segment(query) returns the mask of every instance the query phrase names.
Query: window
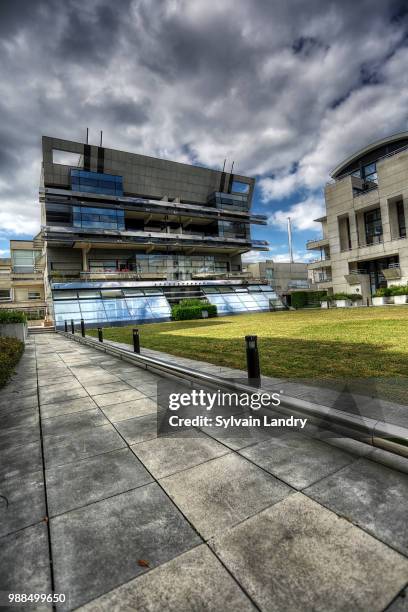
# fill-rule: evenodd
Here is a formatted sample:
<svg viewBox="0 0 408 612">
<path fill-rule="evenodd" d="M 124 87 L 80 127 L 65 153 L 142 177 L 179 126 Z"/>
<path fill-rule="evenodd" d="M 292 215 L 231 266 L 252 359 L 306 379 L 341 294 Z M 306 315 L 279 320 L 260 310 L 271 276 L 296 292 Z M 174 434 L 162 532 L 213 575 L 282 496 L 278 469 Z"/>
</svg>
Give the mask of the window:
<svg viewBox="0 0 408 612">
<path fill-rule="evenodd" d="M 245 193 L 245 194 L 249 193 L 250 185 L 246 183 L 239 181 L 234 180 L 232 183 L 231 192 L 234 193 Z"/>
<path fill-rule="evenodd" d="M 11 290 L 9 289 L 0 289 L 0 301 L 10 301 L 11 299 Z"/>
<path fill-rule="evenodd" d="M 371 181 L 377 183 L 377 178 L 376 163 L 372 163 L 367 165 L 362 168 L 362 178 L 366 181 Z"/>
<path fill-rule="evenodd" d="M 95 193 L 99 193 L 108 195 L 119 196 L 123 196 L 123 180 L 122 176 L 73 169 L 71 172 L 71 188 L 75 191 Z"/>
<path fill-rule="evenodd" d="M 381 211 L 380 207 L 370 211 L 365 212 L 364 215 L 365 224 L 366 244 L 369 245 L 376 244 L 382 242 L 383 236 L 382 224 L 381 217 Z"/>
<path fill-rule="evenodd" d="M 33 272 L 35 264 L 36 259 L 40 256 L 40 251 L 18 249 L 12 251 L 12 263 L 13 271 L 19 273 L 26 273 Z"/>
<path fill-rule="evenodd" d="M 101 229 L 125 230 L 124 215 L 124 211 L 122 210 L 73 206 L 73 226 L 75 227 Z"/>
<path fill-rule="evenodd" d="M 396 206 L 397 214 L 399 233 L 399 237 L 402 238 L 406 237 L 406 223 L 405 218 L 404 205 L 402 201 L 400 201 L 396 203 Z"/>
<path fill-rule="evenodd" d="M 54 149 L 53 149 L 52 153 L 53 159 L 53 163 L 58 164 L 78 167 L 78 166 L 82 165 L 81 162 L 81 155 L 78 153 Z"/>
<path fill-rule="evenodd" d="M 41 293 L 38 291 L 28 291 L 28 300 L 36 300 L 41 299 Z"/>
</svg>

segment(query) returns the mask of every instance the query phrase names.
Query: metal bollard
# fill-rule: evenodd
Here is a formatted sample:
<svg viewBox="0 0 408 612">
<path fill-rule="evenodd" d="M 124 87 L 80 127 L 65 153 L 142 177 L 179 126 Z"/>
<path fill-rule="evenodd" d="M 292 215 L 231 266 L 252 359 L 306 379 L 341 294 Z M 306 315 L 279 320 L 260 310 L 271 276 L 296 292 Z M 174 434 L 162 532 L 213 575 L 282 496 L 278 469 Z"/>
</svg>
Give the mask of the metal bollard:
<svg viewBox="0 0 408 612">
<path fill-rule="evenodd" d="M 103 342 L 103 331 L 101 327 L 98 327 L 98 338 L 99 342 Z"/>
<path fill-rule="evenodd" d="M 133 337 L 133 341 L 134 353 L 140 354 L 140 343 L 139 330 L 136 328 L 132 330 Z"/>
<path fill-rule="evenodd" d="M 73 334 L 75 333 L 74 322 L 71 318 L 71 333 Z"/>
<path fill-rule="evenodd" d="M 246 348 L 247 368 L 248 378 L 251 385 L 259 387 L 261 383 L 261 378 L 259 358 L 259 354 L 257 344 L 257 336 L 251 336 L 245 336 Z"/>
<path fill-rule="evenodd" d="M 85 326 L 84 321 L 82 318 L 80 322 L 81 328 L 81 333 L 82 337 L 85 337 Z"/>
<path fill-rule="evenodd" d="M 368 308 L 370 304 L 369 303 L 369 299 L 367 296 L 366 303 L 366 304 Z"/>
<path fill-rule="evenodd" d="M 64 322 L 64 330 L 66 334 L 68 331 L 68 327 L 66 319 Z"/>
</svg>

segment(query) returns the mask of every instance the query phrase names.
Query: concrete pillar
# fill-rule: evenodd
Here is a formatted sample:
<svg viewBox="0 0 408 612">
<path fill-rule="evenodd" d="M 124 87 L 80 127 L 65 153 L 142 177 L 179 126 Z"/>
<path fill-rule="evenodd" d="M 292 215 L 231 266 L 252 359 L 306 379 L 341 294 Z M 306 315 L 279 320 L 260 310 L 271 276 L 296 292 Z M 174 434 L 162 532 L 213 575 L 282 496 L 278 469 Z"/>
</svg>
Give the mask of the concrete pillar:
<svg viewBox="0 0 408 612">
<path fill-rule="evenodd" d="M 87 272 L 89 271 L 88 263 L 88 259 L 87 255 L 89 250 L 89 247 L 83 247 L 82 250 L 82 271 Z"/>
</svg>

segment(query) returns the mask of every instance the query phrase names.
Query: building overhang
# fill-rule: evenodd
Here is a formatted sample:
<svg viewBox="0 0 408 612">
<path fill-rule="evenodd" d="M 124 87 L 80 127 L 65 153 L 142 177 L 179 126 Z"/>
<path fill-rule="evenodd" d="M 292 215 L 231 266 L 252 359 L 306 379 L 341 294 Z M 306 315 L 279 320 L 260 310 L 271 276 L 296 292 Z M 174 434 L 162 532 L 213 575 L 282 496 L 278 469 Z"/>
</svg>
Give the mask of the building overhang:
<svg viewBox="0 0 408 612">
<path fill-rule="evenodd" d="M 358 161 L 362 157 L 367 155 L 375 150 L 390 144 L 397 143 L 408 139 L 408 132 L 402 132 L 376 141 L 362 148 L 345 159 L 330 172 L 330 176 L 334 179 L 340 177 L 351 164 Z"/>
<path fill-rule="evenodd" d="M 202 205 L 161 200 L 153 200 L 144 198 L 140 198 L 121 196 L 113 196 L 81 192 L 77 192 L 66 189 L 46 188 L 43 193 L 51 201 L 52 195 L 69 197 L 73 200 L 60 203 L 69 203 L 77 205 L 95 205 L 96 201 L 99 206 L 112 207 L 112 205 L 130 212 L 137 212 L 149 214 L 176 216 L 184 215 L 187 216 L 196 216 L 213 220 L 220 219 L 230 220 L 234 218 L 243 222 L 247 222 L 252 224 L 267 225 L 267 216 L 257 214 L 252 216 L 250 212 L 243 212 L 218 208 Z"/>
<path fill-rule="evenodd" d="M 85 249 L 109 248 L 142 250 L 147 249 L 152 250 L 188 248 L 193 248 L 202 251 L 206 249 L 221 251 L 230 251 L 246 252 L 250 250 L 268 250 L 268 241 L 249 241 L 245 239 L 204 236 L 196 236 L 192 234 L 170 234 L 162 232 L 132 232 L 108 230 L 90 230 L 82 231 L 76 228 L 45 227 L 45 236 L 48 246 L 55 246 Z"/>
</svg>

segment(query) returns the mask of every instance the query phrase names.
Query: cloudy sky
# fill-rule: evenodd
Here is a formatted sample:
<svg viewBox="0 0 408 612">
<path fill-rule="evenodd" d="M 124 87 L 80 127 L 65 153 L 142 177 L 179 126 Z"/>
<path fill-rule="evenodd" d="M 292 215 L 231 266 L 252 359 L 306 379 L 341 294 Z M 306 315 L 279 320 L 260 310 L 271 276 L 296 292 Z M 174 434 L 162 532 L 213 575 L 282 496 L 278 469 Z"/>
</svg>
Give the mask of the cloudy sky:
<svg viewBox="0 0 408 612">
<path fill-rule="evenodd" d="M 351 152 L 383 136 L 408 130 L 408 15 L 405 2 L 389 0 L 126 0 L 115 2 L 104 0 L 1 0 L 0 13 L 0 256 L 7 254 L 7 239 L 29 237 L 39 230 L 38 184 L 40 168 L 40 140 L 42 134 L 82 141 L 89 126 L 91 144 L 98 144 L 99 130 L 103 129 L 105 146 L 218 168 L 227 157 L 227 170 L 234 159 L 236 172 L 258 177 L 254 211 L 268 215 L 268 228 L 254 228 L 254 238 L 270 240 L 271 251 L 267 256 L 281 261 L 287 258 L 286 218 L 292 217 L 296 258 L 306 258 L 305 241 L 318 233 L 318 225 L 312 221 L 322 213 L 323 188 L 331 168 Z"/>
</svg>

